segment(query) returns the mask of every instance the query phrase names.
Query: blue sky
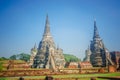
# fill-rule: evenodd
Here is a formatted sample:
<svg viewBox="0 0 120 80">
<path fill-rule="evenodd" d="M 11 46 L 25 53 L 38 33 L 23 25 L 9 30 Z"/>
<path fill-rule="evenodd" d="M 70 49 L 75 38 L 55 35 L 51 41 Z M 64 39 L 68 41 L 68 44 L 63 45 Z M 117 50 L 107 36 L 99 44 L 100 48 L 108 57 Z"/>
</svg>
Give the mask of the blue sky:
<svg viewBox="0 0 120 80">
<path fill-rule="evenodd" d="M 110 51 L 120 51 L 120 38 L 119 34 L 120 28 L 120 0 L 0 0 L 0 54 L 1 58 L 3 56 L 8 57 L 14 54 L 18 54 L 23 52 L 25 53 L 29 53 L 30 55 L 30 50 L 34 45 L 36 42 L 37 46 L 42 38 L 42 37 L 45 25 L 46 14 L 48 14 L 50 23 L 51 31 L 53 37 L 56 44 L 57 45 L 64 50 L 64 54 L 65 53 L 73 54 L 80 58 L 84 58 L 85 51 L 90 43 L 90 40 L 92 40 L 93 34 L 93 25 L 94 19 L 96 19 L 97 25 L 101 39 L 103 39 L 105 45 L 108 49 Z"/>
</svg>

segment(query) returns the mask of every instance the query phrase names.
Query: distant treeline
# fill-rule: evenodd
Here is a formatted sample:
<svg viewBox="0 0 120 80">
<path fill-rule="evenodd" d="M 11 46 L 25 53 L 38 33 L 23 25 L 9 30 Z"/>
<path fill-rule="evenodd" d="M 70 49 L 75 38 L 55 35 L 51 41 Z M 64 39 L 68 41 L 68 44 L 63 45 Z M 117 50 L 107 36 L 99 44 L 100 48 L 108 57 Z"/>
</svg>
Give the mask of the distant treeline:
<svg viewBox="0 0 120 80">
<path fill-rule="evenodd" d="M 1 57 L 0 60 L 20 60 L 29 61 L 30 57 L 30 55 L 25 53 L 21 53 L 19 54 L 13 55 L 8 58 L 5 57 Z"/>
<path fill-rule="evenodd" d="M 29 61 L 30 59 L 30 54 L 22 53 L 14 55 L 13 55 L 8 58 L 4 57 L 1 57 L 0 60 L 20 60 Z M 66 62 L 79 62 L 80 60 L 80 59 L 73 55 L 69 54 L 63 54 Z"/>
</svg>

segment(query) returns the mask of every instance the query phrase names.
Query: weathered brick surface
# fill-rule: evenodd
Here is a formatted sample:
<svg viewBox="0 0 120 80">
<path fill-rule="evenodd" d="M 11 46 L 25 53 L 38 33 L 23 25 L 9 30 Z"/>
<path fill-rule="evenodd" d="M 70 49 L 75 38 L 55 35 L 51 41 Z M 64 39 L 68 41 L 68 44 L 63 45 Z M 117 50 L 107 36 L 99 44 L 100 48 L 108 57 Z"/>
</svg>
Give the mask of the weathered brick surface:
<svg viewBox="0 0 120 80">
<path fill-rule="evenodd" d="M 112 66 L 108 66 L 108 71 L 111 72 L 116 72 L 116 67 L 111 65 Z"/>
<path fill-rule="evenodd" d="M 50 70 L 45 69 L 43 70 L 8 70 L 0 71 L 0 77 L 8 77 L 21 76 L 37 76 L 42 75 L 51 74 L 52 71 Z"/>
</svg>

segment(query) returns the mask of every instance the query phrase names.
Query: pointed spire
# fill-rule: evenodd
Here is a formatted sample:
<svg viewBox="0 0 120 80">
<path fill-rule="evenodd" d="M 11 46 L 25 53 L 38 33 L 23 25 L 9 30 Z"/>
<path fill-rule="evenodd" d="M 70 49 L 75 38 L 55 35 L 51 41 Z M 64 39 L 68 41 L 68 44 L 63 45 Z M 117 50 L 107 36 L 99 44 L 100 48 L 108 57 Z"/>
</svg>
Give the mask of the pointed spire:
<svg viewBox="0 0 120 80">
<path fill-rule="evenodd" d="M 88 50 L 90 50 L 90 46 L 88 44 Z"/>
<path fill-rule="evenodd" d="M 90 46 L 88 44 L 88 51 L 90 55 L 91 53 Z"/>
<path fill-rule="evenodd" d="M 59 44 L 57 44 L 57 49 L 59 49 Z"/>
<path fill-rule="evenodd" d="M 36 43 L 35 42 L 34 49 L 37 49 Z"/>
<path fill-rule="evenodd" d="M 46 16 L 46 21 L 45 25 L 44 36 L 50 36 L 51 35 L 50 32 L 50 26 L 48 18 L 48 13 Z"/>
<path fill-rule="evenodd" d="M 96 20 L 94 20 L 94 34 L 93 39 L 96 38 L 100 38 L 99 35 L 98 30 L 96 24 Z"/>
</svg>

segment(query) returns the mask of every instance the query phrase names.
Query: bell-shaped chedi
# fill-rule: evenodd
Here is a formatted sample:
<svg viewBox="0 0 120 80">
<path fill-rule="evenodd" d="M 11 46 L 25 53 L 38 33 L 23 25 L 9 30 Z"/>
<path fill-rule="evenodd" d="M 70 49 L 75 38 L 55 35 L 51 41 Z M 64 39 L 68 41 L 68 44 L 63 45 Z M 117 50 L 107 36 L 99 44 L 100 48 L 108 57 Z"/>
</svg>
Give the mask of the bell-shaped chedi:
<svg viewBox="0 0 120 80">
<path fill-rule="evenodd" d="M 93 40 L 91 41 L 90 48 L 91 52 L 90 59 L 91 62 L 94 67 L 104 67 L 109 65 L 109 64 L 113 65 L 113 64 L 110 57 L 109 51 L 108 51 L 106 47 L 105 49 L 105 46 L 99 35 L 98 30 L 96 25 L 96 21 L 94 21 L 94 29 Z"/>
<path fill-rule="evenodd" d="M 46 17 L 46 19 L 45 28 L 42 40 L 40 42 L 38 47 L 38 51 L 34 59 L 33 67 L 35 68 L 39 68 L 54 69 L 55 70 L 60 68 L 64 68 L 65 62 L 65 60 L 63 54 L 63 50 L 59 48 L 56 48 L 53 38 L 50 32 L 50 26 L 48 18 L 48 14 Z"/>
</svg>

